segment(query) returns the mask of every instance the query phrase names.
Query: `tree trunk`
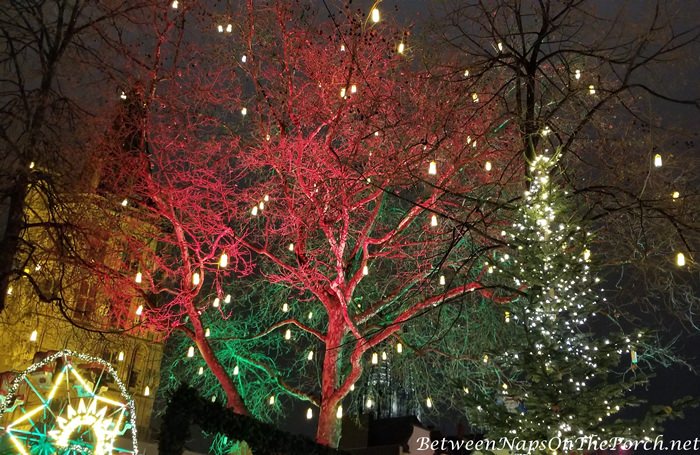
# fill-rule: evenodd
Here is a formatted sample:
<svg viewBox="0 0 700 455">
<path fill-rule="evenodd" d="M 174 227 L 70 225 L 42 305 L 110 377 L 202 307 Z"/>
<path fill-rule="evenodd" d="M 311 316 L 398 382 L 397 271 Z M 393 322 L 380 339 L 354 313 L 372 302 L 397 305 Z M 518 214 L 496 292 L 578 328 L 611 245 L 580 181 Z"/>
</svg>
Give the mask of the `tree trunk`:
<svg viewBox="0 0 700 455">
<path fill-rule="evenodd" d="M 27 194 L 28 180 L 25 174 L 20 173 L 15 182 L 9 195 L 9 203 L 7 221 L 5 232 L 0 240 L 0 313 L 5 308 L 7 292 L 13 272 L 13 267 L 20 239 L 24 226 L 24 212 L 25 202 Z"/>
<path fill-rule="evenodd" d="M 195 342 L 202 356 L 211 372 L 217 379 L 224 391 L 226 395 L 227 402 L 226 403 L 228 408 L 233 410 L 236 414 L 249 415 L 248 410 L 231 378 L 225 369 L 218 360 L 213 350 L 207 341 L 202 336 L 202 339 L 196 339 Z"/>
<path fill-rule="evenodd" d="M 332 447 L 338 447 L 341 436 L 341 419 L 336 418 L 337 407 L 343 398 L 337 395 L 338 379 L 338 357 L 344 334 L 344 322 L 339 310 L 331 314 L 328 331 L 326 336 L 321 389 L 321 400 L 316 438 L 317 443 Z"/>
</svg>

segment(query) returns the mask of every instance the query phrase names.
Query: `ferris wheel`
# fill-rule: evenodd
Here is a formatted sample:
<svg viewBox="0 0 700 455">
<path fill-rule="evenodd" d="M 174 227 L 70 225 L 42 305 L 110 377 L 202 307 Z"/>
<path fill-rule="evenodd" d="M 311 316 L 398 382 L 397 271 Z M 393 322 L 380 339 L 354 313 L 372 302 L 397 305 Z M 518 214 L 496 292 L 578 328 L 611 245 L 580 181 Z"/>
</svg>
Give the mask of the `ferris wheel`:
<svg viewBox="0 0 700 455">
<path fill-rule="evenodd" d="M 43 360 L 34 364 L 15 378 L 0 406 L 0 454 L 41 455 L 110 455 L 138 453 L 134 403 L 113 367 L 107 362 L 96 357 L 65 350 L 49 355 Z"/>
</svg>

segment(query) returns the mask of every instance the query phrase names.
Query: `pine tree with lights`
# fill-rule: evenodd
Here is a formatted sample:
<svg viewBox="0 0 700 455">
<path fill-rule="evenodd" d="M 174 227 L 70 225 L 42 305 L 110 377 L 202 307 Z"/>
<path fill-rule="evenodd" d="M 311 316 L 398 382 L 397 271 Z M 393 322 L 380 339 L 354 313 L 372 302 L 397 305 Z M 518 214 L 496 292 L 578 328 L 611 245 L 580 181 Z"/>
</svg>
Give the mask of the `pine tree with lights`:
<svg viewBox="0 0 700 455">
<path fill-rule="evenodd" d="M 471 422 L 485 430 L 491 439 L 505 436 L 544 441 L 554 437 L 567 438 L 573 441 L 581 437 L 606 439 L 613 436 L 638 440 L 653 436 L 663 415 L 650 412 L 646 417 L 631 421 L 618 417 L 624 408 L 641 405 L 642 401 L 628 393 L 634 388 L 645 383 L 647 379 L 639 364 L 648 362 L 654 353 L 643 334 L 627 335 L 615 321 L 598 312 L 600 297 L 593 288 L 598 281 L 592 274 L 590 251 L 586 248 L 590 237 L 556 178 L 557 159 L 537 155 L 531 166 L 532 180 L 511 228 L 501 234 L 512 251 L 493 256 L 489 264 L 495 277 L 501 274 L 523 291 L 506 309 L 504 323 L 511 327 L 511 345 L 491 359 L 484 357 L 484 362 L 491 362 L 495 373 L 490 391 L 481 389 L 470 391 L 468 412 Z"/>
</svg>

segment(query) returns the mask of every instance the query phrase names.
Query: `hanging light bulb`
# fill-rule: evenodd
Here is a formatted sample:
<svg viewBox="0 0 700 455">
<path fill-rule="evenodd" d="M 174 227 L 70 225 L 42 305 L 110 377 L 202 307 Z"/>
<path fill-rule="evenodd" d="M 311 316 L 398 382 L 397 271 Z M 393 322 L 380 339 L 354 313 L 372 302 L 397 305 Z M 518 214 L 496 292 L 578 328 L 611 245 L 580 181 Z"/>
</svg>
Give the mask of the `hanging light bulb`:
<svg viewBox="0 0 700 455">
<path fill-rule="evenodd" d="M 226 31 L 227 33 L 231 33 L 232 31 L 232 24 L 228 23 L 230 24 L 227 24 Z"/>
<path fill-rule="evenodd" d="M 124 360 L 124 352 L 122 351 L 121 350 L 118 354 L 118 361 L 121 362 Z"/>
<path fill-rule="evenodd" d="M 342 88 L 341 88 L 340 92 L 340 96 L 341 98 L 345 98 L 346 94 L 346 88 L 344 87 Z"/>
<path fill-rule="evenodd" d="M 589 249 L 585 249 L 583 253 L 583 257 L 584 261 L 588 261 L 590 259 L 591 253 Z"/>
<path fill-rule="evenodd" d="M 268 402 L 270 406 L 273 406 L 275 403 L 275 396 L 270 396 Z"/>
<path fill-rule="evenodd" d="M 372 22 L 377 23 L 380 21 L 380 13 L 379 11 L 376 7 L 372 9 L 371 14 L 371 18 Z"/>
<path fill-rule="evenodd" d="M 351 384 L 350 389 L 350 391 L 354 391 L 355 389 L 355 385 L 353 384 Z"/>
<path fill-rule="evenodd" d="M 429 166 L 428 174 L 431 175 L 436 175 L 437 173 L 437 168 L 436 163 L 433 159 L 433 161 L 430 161 Z"/>
<path fill-rule="evenodd" d="M 206 338 L 210 337 L 211 333 L 210 328 L 206 328 L 205 331 L 205 336 Z"/>
<path fill-rule="evenodd" d="M 198 370 L 198 375 L 203 375 L 204 371 L 203 367 L 201 365 Z"/>
<path fill-rule="evenodd" d="M 288 247 L 288 250 L 292 252 L 294 251 L 294 244 L 292 243 L 290 243 Z"/>
<path fill-rule="evenodd" d="M 171 2 L 171 7 L 174 9 L 178 9 L 179 4 L 178 1 L 179 0 L 173 0 L 172 4 Z"/>
<path fill-rule="evenodd" d="M 634 350 L 633 350 L 630 352 L 631 356 L 631 360 L 632 364 L 636 364 L 638 363 L 638 359 L 637 352 Z"/>
<path fill-rule="evenodd" d="M 191 345 L 188 349 L 187 353 L 187 357 L 190 358 L 194 357 L 194 347 L 192 346 Z"/>
<path fill-rule="evenodd" d="M 247 61 L 247 57 L 245 54 L 241 56 L 241 61 L 242 63 L 246 63 Z"/>
<path fill-rule="evenodd" d="M 245 107 L 244 106 L 241 110 L 241 115 L 243 116 L 247 115 L 247 108 Z"/>
<path fill-rule="evenodd" d="M 371 397 L 368 397 L 365 404 L 366 408 L 371 409 L 373 406 L 373 401 Z"/>
<path fill-rule="evenodd" d="M 678 199 L 680 197 L 680 193 L 678 191 L 674 191 L 672 194 L 672 198 L 674 199 Z"/>
<path fill-rule="evenodd" d="M 219 297 L 216 297 L 213 302 L 212 306 L 215 308 L 218 308 L 220 305 L 220 301 Z"/>
<path fill-rule="evenodd" d="M 438 226 L 438 222 L 437 218 L 435 214 L 434 213 L 431 217 L 431 221 L 430 223 L 431 227 L 434 227 Z"/>
<path fill-rule="evenodd" d="M 510 321 L 510 313 L 509 311 L 505 311 L 505 318 L 504 318 L 506 323 L 509 323 Z"/>
<path fill-rule="evenodd" d="M 663 162 L 662 161 L 662 156 L 659 154 L 655 154 L 654 159 L 654 166 L 658 168 L 661 167 L 662 167 Z"/>
<path fill-rule="evenodd" d="M 284 338 L 286 340 L 290 340 L 291 338 L 291 331 L 292 330 L 288 329 L 285 331 Z"/>
<path fill-rule="evenodd" d="M 399 54 L 403 54 L 405 50 L 405 46 L 403 42 L 400 42 L 397 49 Z"/>
<path fill-rule="evenodd" d="M 270 196 L 266 194 L 267 195 L 264 195 L 263 199 L 265 202 L 269 202 L 270 198 Z"/>
<path fill-rule="evenodd" d="M 313 319 L 313 312 L 310 311 L 308 314 L 308 319 L 311 320 Z"/>
<path fill-rule="evenodd" d="M 371 359 L 371 363 L 375 365 L 378 364 L 378 355 L 375 351 L 375 353 L 373 353 Z"/>
<path fill-rule="evenodd" d="M 489 357 L 486 353 L 483 357 L 483 363 L 488 363 L 489 359 Z"/>
<path fill-rule="evenodd" d="M 468 69 L 465 69 L 464 74 L 463 72 L 464 76 L 464 77 L 468 77 L 470 73 Z"/>
<path fill-rule="evenodd" d="M 366 264 L 363 268 L 363 272 L 362 270 L 363 275 L 367 276 L 369 273 L 369 269 L 367 265 Z"/>
<path fill-rule="evenodd" d="M 397 343 L 396 348 L 397 353 L 401 354 L 403 351 L 402 343 L 398 342 L 400 343 Z"/>
<path fill-rule="evenodd" d="M 265 206 L 265 205 L 264 201 L 260 201 L 262 202 L 259 202 L 258 206 L 261 211 L 264 210 Z"/>
<path fill-rule="evenodd" d="M 125 207 L 128 205 L 128 199 L 123 199 L 123 201 L 121 203 L 122 206 Z"/>
<path fill-rule="evenodd" d="M 211 400 L 212 403 L 216 402 L 216 395 L 212 395 Z"/>
<path fill-rule="evenodd" d="M 484 167 L 486 172 L 490 172 L 492 169 L 492 163 L 490 161 L 486 161 Z"/>
<path fill-rule="evenodd" d="M 440 275 L 439 280 L 439 284 L 443 286 L 446 284 L 446 279 L 444 275 Z"/>
<path fill-rule="evenodd" d="M 477 93 L 473 93 L 472 95 L 472 99 L 474 103 L 478 103 L 479 101 L 479 97 Z"/>
<path fill-rule="evenodd" d="M 313 351 L 309 351 L 307 356 L 307 360 L 310 361 L 314 360 L 313 359 L 313 355 L 314 355 Z"/>
<path fill-rule="evenodd" d="M 589 94 L 591 95 L 595 95 L 596 91 L 595 86 L 593 85 L 589 85 Z"/>
<path fill-rule="evenodd" d="M 143 305 L 139 305 L 135 311 L 135 314 L 138 316 L 142 315 L 143 309 Z"/>
<path fill-rule="evenodd" d="M 150 394 L 150 389 L 148 385 L 146 386 L 145 386 L 143 395 L 145 396 L 149 396 Z"/>
<path fill-rule="evenodd" d="M 464 388 L 463 386 L 463 391 L 465 394 L 469 394 L 469 388 L 465 386 Z"/>
<path fill-rule="evenodd" d="M 343 409 L 342 404 L 339 404 L 337 409 L 336 412 L 336 418 L 341 419 L 343 416 Z"/>
<path fill-rule="evenodd" d="M 432 400 L 430 397 L 427 397 L 426 400 L 426 407 L 428 408 L 432 408 L 433 405 Z"/>
<path fill-rule="evenodd" d="M 686 261 L 685 256 L 682 252 L 678 252 L 676 258 L 676 262 L 677 266 L 682 267 L 686 265 Z"/>
<path fill-rule="evenodd" d="M 340 49 L 341 52 L 345 52 L 346 49 L 344 44 L 341 44 Z"/>
<path fill-rule="evenodd" d="M 31 342 L 36 342 L 37 340 L 38 334 L 37 330 L 33 330 L 30 335 L 29 340 Z"/>
<path fill-rule="evenodd" d="M 356 84 L 352 84 L 350 90 L 350 91 L 352 94 L 357 93 L 357 88 Z"/>
<path fill-rule="evenodd" d="M 383 361 L 386 361 L 387 359 L 387 354 L 384 350 L 381 355 Z"/>
<path fill-rule="evenodd" d="M 192 276 L 192 282 L 193 286 L 198 286 L 200 283 L 200 274 L 197 272 L 195 272 Z"/>
<path fill-rule="evenodd" d="M 231 301 L 231 295 L 229 294 L 227 294 L 224 299 L 224 303 L 227 304 L 229 304 Z"/>
<path fill-rule="evenodd" d="M 282 312 L 286 312 L 285 313 L 289 311 L 289 307 L 288 303 L 285 302 L 282 307 Z"/>
<path fill-rule="evenodd" d="M 224 31 L 223 25 L 218 25 L 217 28 L 218 32 L 221 33 Z"/>
<path fill-rule="evenodd" d="M 135 277 L 135 282 L 138 284 L 142 283 L 142 273 L 138 271 Z"/>
<path fill-rule="evenodd" d="M 233 371 L 233 375 L 235 376 L 239 374 L 239 366 L 237 365 L 235 365 Z"/>
<path fill-rule="evenodd" d="M 581 77 L 581 71 L 580 69 L 576 69 L 575 71 L 575 75 L 574 76 L 576 80 L 579 80 Z"/>
<path fill-rule="evenodd" d="M 251 215 L 253 216 L 257 216 L 258 212 L 258 207 L 257 205 L 253 207 L 251 211 Z"/>
<path fill-rule="evenodd" d="M 503 46 L 502 42 L 498 42 L 497 46 L 500 53 L 501 52 L 503 51 Z"/>
<path fill-rule="evenodd" d="M 307 420 L 311 420 L 313 417 L 313 413 L 312 408 L 308 408 L 306 414 L 306 416 Z"/>
<path fill-rule="evenodd" d="M 222 268 L 226 268 L 228 264 L 228 256 L 226 253 L 222 253 L 221 258 L 220 256 L 219 266 Z"/>
</svg>

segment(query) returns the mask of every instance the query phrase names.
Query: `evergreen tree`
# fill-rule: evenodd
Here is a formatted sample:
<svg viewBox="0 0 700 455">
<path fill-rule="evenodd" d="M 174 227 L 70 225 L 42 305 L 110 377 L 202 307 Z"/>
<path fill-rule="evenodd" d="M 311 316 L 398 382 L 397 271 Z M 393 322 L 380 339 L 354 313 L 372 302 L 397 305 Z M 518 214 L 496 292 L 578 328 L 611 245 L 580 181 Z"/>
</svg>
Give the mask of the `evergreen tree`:
<svg viewBox="0 0 700 455">
<path fill-rule="evenodd" d="M 639 366 L 655 353 L 649 347 L 644 334 L 627 335 L 616 321 L 597 312 L 601 298 L 593 288 L 599 280 L 592 275 L 590 250 L 586 246 L 590 236 L 575 208 L 569 205 L 568 193 L 556 181 L 556 159 L 537 155 L 531 166 L 532 179 L 511 228 L 501 233 L 511 254 L 495 254 L 488 265 L 492 274 L 513 281 L 522 292 L 506 308 L 504 322 L 511 327 L 510 345 L 491 359 L 485 354 L 483 362 L 492 363 L 494 375 L 491 390 L 464 388 L 468 395 L 470 421 L 483 429 L 491 439 L 508 436 L 526 440 L 547 440 L 558 437 L 579 445 L 581 437 L 600 439 L 623 437 L 638 440 L 653 436 L 662 415 L 650 413 L 633 421 L 620 416 L 624 408 L 641 405 L 642 401 L 628 393 L 634 388 L 647 382 L 648 378 Z"/>
</svg>

